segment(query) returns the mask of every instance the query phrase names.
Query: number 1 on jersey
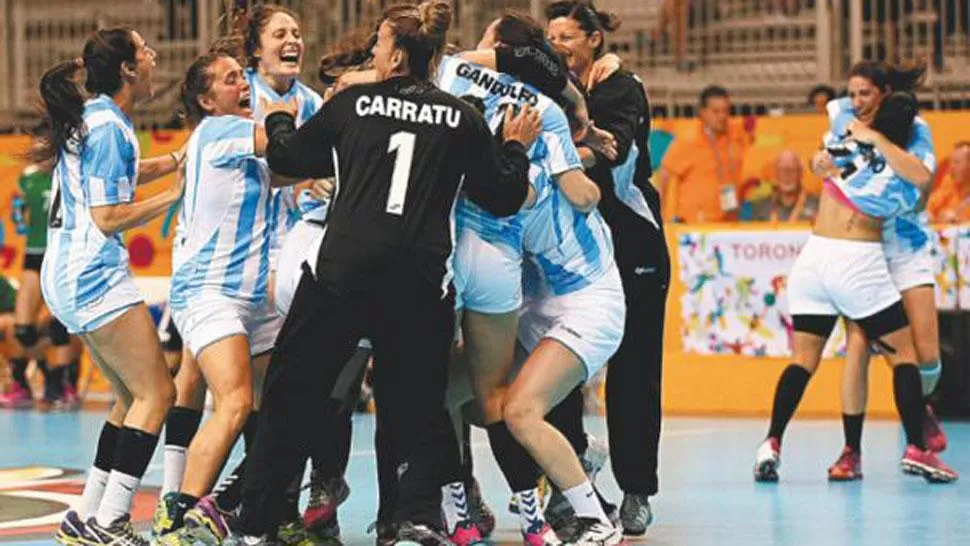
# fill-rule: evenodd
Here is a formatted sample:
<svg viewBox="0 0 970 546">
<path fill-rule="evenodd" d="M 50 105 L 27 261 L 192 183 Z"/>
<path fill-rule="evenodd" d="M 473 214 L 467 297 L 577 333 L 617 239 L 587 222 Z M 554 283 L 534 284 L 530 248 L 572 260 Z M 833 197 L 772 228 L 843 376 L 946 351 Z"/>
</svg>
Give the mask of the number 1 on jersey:
<svg viewBox="0 0 970 546">
<path fill-rule="evenodd" d="M 393 134 L 389 140 L 388 153 L 396 152 L 395 160 L 387 203 L 386 213 L 402 216 L 413 158 L 416 134 L 402 131 Z"/>
</svg>

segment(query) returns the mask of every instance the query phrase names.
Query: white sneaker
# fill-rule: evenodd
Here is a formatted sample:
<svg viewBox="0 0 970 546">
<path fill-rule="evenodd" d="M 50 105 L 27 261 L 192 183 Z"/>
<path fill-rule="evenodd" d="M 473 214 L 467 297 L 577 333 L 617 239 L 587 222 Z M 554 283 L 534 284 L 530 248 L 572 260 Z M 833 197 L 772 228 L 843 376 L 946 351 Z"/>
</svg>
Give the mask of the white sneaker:
<svg viewBox="0 0 970 546">
<path fill-rule="evenodd" d="M 621 543 L 623 539 L 623 535 L 621 529 L 611 524 L 605 524 L 597 519 L 587 518 L 578 518 L 578 528 L 575 537 L 565 544 L 580 546 L 613 546 Z"/>
<path fill-rule="evenodd" d="M 754 468 L 754 477 L 756 482 L 777 482 L 779 478 L 778 470 L 781 466 L 780 453 L 780 441 L 776 438 L 767 438 L 759 447 L 756 456 L 756 460 Z"/>
</svg>

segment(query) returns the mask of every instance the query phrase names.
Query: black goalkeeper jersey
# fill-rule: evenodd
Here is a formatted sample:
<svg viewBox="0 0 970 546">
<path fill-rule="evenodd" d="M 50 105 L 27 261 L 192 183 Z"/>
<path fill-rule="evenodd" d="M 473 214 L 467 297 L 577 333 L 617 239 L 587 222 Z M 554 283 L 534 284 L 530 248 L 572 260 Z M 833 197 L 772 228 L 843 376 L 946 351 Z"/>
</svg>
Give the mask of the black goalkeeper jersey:
<svg viewBox="0 0 970 546">
<path fill-rule="evenodd" d="M 371 281 L 390 268 L 410 268 L 434 284 L 446 287 L 450 280 L 449 261 L 453 246 L 455 202 L 462 187 L 470 199 L 498 217 L 516 214 L 527 195 L 529 160 L 523 146 L 513 142 L 498 144 L 481 115 L 470 105 L 428 83 L 401 76 L 378 83 L 352 87 L 334 96 L 315 116 L 297 130 L 292 117 L 278 112 L 265 120 L 269 143 L 266 156 L 271 170 L 283 176 L 305 179 L 336 176 L 337 180 L 317 265 L 318 282 L 340 292 L 369 289 Z"/>
</svg>

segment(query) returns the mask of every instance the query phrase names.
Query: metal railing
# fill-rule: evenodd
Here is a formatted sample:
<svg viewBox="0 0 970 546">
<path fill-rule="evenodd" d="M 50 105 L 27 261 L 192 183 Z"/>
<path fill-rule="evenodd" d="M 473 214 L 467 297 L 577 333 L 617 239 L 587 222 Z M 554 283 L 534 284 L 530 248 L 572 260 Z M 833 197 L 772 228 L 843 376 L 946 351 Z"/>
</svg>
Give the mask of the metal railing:
<svg viewBox="0 0 970 546">
<path fill-rule="evenodd" d="M 860 59 L 924 60 L 931 65 L 931 76 L 921 97 L 931 108 L 970 107 L 970 0 L 597 0 L 597 8 L 617 13 L 624 24 L 608 37 L 608 45 L 623 58 L 628 67 L 644 76 L 657 112 L 669 116 L 690 115 L 701 87 L 715 83 L 728 87 L 742 112 L 795 111 L 806 108 L 806 94 L 814 84 L 824 83 L 840 89 L 851 65 Z M 0 130 L 32 114 L 38 80 L 49 66 L 78 55 L 84 38 L 98 26 L 125 23 L 139 30 L 159 52 L 159 97 L 137 113 L 142 126 L 167 124 L 177 104 L 177 84 L 189 62 L 226 28 L 222 15 L 230 8 L 253 5 L 253 0 L 0 0 Z M 279 0 L 300 15 L 307 46 L 306 82 L 314 83 L 315 60 L 346 31 L 372 22 L 391 0 Z M 489 21 L 508 8 L 540 15 L 547 0 L 458 0 L 451 39 L 464 47 L 472 47 Z"/>
</svg>

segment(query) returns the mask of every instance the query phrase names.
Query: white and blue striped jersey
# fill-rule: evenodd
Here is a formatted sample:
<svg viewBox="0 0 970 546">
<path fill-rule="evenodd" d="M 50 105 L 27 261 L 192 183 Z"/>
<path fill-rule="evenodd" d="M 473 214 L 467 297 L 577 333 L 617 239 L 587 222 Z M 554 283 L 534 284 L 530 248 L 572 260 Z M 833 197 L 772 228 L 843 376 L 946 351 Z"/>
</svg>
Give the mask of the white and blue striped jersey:
<svg viewBox="0 0 970 546">
<path fill-rule="evenodd" d="M 855 112 L 851 108 L 851 102 L 843 99 L 828 103 L 831 125 L 823 140 L 825 145 L 835 164 L 842 173 L 840 177 L 832 180 L 847 198 L 862 212 L 873 217 L 883 219 L 914 211 L 920 199 L 920 192 L 918 187 L 897 175 L 882 155 L 872 146 L 860 144 L 851 139 L 847 129 L 850 122 L 855 119 Z"/>
<path fill-rule="evenodd" d="M 169 301 L 175 310 L 184 310 L 192 300 L 206 294 L 216 294 L 259 305 L 267 297 L 270 266 L 271 207 L 269 173 L 266 163 L 256 157 L 254 147 L 255 121 L 237 116 L 212 116 L 204 119 L 194 131 L 187 144 L 186 185 L 177 231 L 182 239 L 176 243 L 177 253 Z"/>
<path fill-rule="evenodd" d="M 83 114 L 85 132 L 81 140 L 72 140 L 60 151 L 54 171 L 49 216 L 48 243 L 42 270 L 44 293 L 53 308 L 66 309 L 84 307 L 104 297 L 111 289 L 130 276 L 129 257 L 121 232 L 106 237 L 92 220 L 90 209 L 129 203 L 134 200 L 140 154 L 140 147 L 132 122 L 111 98 L 105 95 L 99 95 L 85 102 Z"/>
<path fill-rule="evenodd" d="M 307 200 L 305 196 L 297 196 L 294 187 L 284 187 L 272 189 L 272 199 L 273 237 L 271 245 L 271 259 L 275 269 L 276 258 L 286 234 L 304 215 L 309 219 L 325 220 L 327 207 L 323 203 L 312 199 Z M 260 107 L 261 99 L 273 102 L 295 99 L 300 106 L 296 120 L 297 128 L 310 119 L 323 105 L 322 97 L 312 89 L 298 80 L 294 81 L 289 91 L 283 95 L 278 94 L 254 69 L 247 69 L 247 76 L 251 89 L 251 101 L 254 120 L 262 125 L 265 116 Z"/>
<path fill-rule="evenodd" d="M 524 250 L 539 268 L 542 291 L 528 295 L 540 295 L 547 292 L 553 295 L 565 295 L 579 290 L 595 282 L 608 272 L 614 263 L 613 244 L 609 228 L 597 208 L 585 214 L 574 208 L 558 185 L 547 179 L 538 190 L 539 196 L 536 204 L 525 219 Z"/>
<path fill-rule="evenodd" d="M 484 116 L 495 133 L 504 116 L 503 106 L 529 104 L 538 109 L 543 125 L 543 132 L 529 151 L 531 164 L 530 180 L 535 188 L 551 183 L 552 178 L 571 170 L 583 168 L 580 158 L 572 139 L 566 116 L 562 110 L 555 102 L 532 87 L 507 74 L 500 73 L 456 57 L 445 57 L 441 63 L 438 70 L 439 87 L 450 94 L 460 97 L 473 97 L 482 101 L 485 109 Z M 505 247 L 521 256 L 523 246 L 524 216 L 529 215 L 527 211 L 509 218 L 497 218 L 466 198 L 461 197 L 456 210 L 456 224 L 459 229 L 471 229 L 487 242 Z"/>
<path fill-rule="evenodd" d="M 920 195 L 917 187 L 905 181 L 901 177 L 893 175 L 894 181 L 886 185 L 886 192 L 901 191 L 901 198 L 897 200 L 890 198 L 888 202 L 896 201 L 899 205 L 896 214 L 887 214 L 881 217 L 886 219 L 883 225 L 883 236 L 884 250 L 888 259 L 925 250 L 932 240 L 927 214 L 916 210 Z M 919 158 L 926 168 L 935 174 L 937 167 L 937 162 L 931 129 L 924 119 L 917 117 L 914 123 L 913 135 L 905 150 Z M 826 137 L 826 142 L 839 140 L 839 135 L 845 135 L 847 126 L 855 117 L 855 111 L 850 98 L 842 98 L 830 102 L 828 108 L 831 124 L 831 131 Z M 887 165 L 885 170 L 881 175 L 893 172 Z M 847 165 L 850 160 L 846 157 L 840 160 Z M 876 166 L 880 160 L 885 163 L 884 159 L 878 158 L 873 162 Z M 866 179 L 862 178 L 859 183 L 865 183 Z"/>
</svg>

